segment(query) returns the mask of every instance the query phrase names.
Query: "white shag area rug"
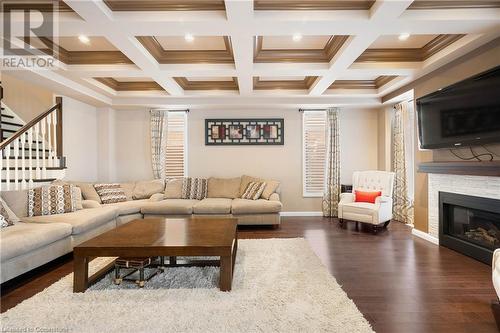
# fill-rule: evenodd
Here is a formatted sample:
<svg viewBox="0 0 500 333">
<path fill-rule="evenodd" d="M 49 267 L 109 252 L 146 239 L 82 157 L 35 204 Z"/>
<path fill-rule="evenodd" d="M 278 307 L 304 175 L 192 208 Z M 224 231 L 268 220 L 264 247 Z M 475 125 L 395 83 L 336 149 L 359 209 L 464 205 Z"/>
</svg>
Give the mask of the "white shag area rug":
<svg viewBox="0 0 500 333">
<path fill-rule="evenodd" d="M 139 289 L 132 282 L 116 286 L 112 282 L 112 273 L 83 293 L 76 294 L 72 292 L 72 274 L 68 275 L 41 292 L 1 315 L 1 332 L 29 330 L 36 332 L 103 332 L 318 332 L 373 332 L 368 322 L 326 269 L 304 239 L 240 240 L 231 293 L 218 290 L 219 269 L 215 267 L 189 267 L 167 268 L 166 272 L 150 280 L 144 289 Z M 111 259 L 101 258 L 91 262 L 90 270 L 95 271 Z"/>
</svg>

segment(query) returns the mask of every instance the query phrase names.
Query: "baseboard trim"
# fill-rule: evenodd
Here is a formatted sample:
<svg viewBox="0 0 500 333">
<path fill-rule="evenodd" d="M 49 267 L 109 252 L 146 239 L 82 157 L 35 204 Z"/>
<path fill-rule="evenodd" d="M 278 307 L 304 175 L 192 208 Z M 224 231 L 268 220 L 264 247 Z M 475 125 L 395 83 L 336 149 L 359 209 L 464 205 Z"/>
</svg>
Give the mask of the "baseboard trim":
<svg viewBox="0 0 500 333">
<path fill-rule="evenodd" d="M 289 212 L 282 212 L 281 211 L 280 216 L 285 217 L 322 217 L 323 215 L 321 211 L 306 211 L 304 212 L 293 211 Z"/>
<path fill-rule="evenodd" d="M 439 239 L 424 232 L 414 228 L 412 230 L 412 234 L 417 237 L 421 238 L 430 242 L 434 244 L 439 245 Z"/>
</svg>

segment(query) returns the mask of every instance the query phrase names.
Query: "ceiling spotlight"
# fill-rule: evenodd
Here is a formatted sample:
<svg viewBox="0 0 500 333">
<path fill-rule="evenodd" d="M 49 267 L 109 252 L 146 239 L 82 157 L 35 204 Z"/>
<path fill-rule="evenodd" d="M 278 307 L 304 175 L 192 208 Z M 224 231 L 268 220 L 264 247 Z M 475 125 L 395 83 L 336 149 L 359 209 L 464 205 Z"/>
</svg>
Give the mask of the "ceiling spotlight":
<svg viewBox="0 0 500 333">
<path fill-rule="evenodd" d="M 302 40 L 302 35 L 298 33 L 297 33 L 295 34 L 294 34 L 292 38 L 294 42 L 300 42 L 298 41 Z"/>
<path fill-rule="evenodd" d="M 194 41 L 194 37 L 193 35 L 188 33 L 188 35 L 187 33 L 184 37 L 187 42 L 192 42 Z"/>
<path fill-rule="evenodd" d="M 90 43 L 90 39 L 87 36 L 83 35 L 79 35 L 78 37 L 79 41 L 85 44 L 89 44 Z"/>
<path fill-rule="evenodd" d="M 398 38 L 399 40 L 403 41 L 407 40 L 410 36 L 410 34 L 408 33 L 401 33 Z"/>
</svg>

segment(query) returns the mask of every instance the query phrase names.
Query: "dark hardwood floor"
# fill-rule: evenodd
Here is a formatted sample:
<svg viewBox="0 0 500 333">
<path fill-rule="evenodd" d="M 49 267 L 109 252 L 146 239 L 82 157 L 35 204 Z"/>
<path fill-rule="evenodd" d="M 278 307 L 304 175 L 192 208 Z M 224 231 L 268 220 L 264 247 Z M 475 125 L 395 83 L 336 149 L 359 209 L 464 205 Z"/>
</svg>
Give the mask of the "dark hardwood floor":
<svg viewBox="0 0 500 333">
<path fill-rule="evenodd" d="M 409 228 L 397 223 L 392 223 L 387 230 L 374 235 L 367 231 L 354 231 L 354 224 L 350 223 L 347 230 L 340 228 L 339 223 L 320 218 L 288 217 L 283 219 L 283 223 L 280 229 L 275 229 L 260 227 L 249 227 L 239 228 L 239 238 L 248 238 L 305 237 L 315 252 L 369 321 L 376 332 L 458 332 L 498 332 L 490 308 L 490 301 L 496 297 L 491 281 L 491 267 L 455 252 L 412 236 Z M 72 271 L 72 260 L 70 255 L 13 284 L 2 286 L 1 311 L 3 312 L 42 290 Z"/>
</svg>

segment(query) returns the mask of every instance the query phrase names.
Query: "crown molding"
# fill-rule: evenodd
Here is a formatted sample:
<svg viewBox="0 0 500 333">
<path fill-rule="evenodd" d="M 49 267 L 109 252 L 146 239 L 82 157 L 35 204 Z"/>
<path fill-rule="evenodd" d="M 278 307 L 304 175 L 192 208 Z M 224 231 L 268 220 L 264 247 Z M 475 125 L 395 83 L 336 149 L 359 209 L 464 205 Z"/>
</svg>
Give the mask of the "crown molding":
<svg viewBox="0 0 500 333">
<path fill-rule="evenodd" d="M 375 1 L 373 0 L 360 0 L 356 1 L 348 0 L 311 0 L 307 1 L 299 0 L 254 0 L 254 10 L 369 10 Z"/>
<path fill-rule="evenodd" d="M 398 76 L 380 76 L 374 80 L 337 80 L 333 82 L 328 89 L 377 89 L 395 79 Z"/>
<path fill-rule="evenodd" d="M 500 2 L 496 0 L 473 0 L 469 1 L 459 0 L 414 0 L 408 9 L 413 10 L 418 10 L 441 9 L 457 9 L 492 8 L 500 8 Z"/>
<path fill-rule="evenodd" d="M 164 64 L 200 63 L 210 63 L 214 64 L 227 63 L 234 63 L 234 60 L 231 43 L 229 37 L 224 36 L 225 50 L 165 50 L 154 36 L 138 36 L 137 39 L 150 53 L 159 63 Z"/>
<path fill-rule="evenodd" d="M 174 79 L 179 85 L 182 89 L 187 90 L 238 90 L 238 84 L 237 80 L 234 76 L 231 81 L 191 81 L 184 77 L 174 77 Z"/>
<path fill-rule="evenodd" d="M 313 84 L 317 78 L 316 76 L 309 76 L 304 78 L 304 80 L 269 80 L 261 81 L 259 77 L 253 77 L 253 90 L 272 90 L 279 89 L 298 90 L 309 89 Z"/>
<path fill-rule="evenodd" d="M 132 81 L 122 82 L 118 81 L 113 78 L 94 78 L 94 79 L 116 91 L 163 91 L 164 89 L 157 83 L 153 81 Z"/>
<path fill-rule="evenodd" d="M 113 11 L 225 11 L 225 4 L 223 0 L 179 0 L 175 1 L 169 0 L 115 0 L 104 0 L 105 4 Z"/>
</svg>

